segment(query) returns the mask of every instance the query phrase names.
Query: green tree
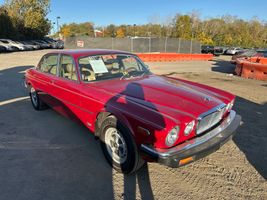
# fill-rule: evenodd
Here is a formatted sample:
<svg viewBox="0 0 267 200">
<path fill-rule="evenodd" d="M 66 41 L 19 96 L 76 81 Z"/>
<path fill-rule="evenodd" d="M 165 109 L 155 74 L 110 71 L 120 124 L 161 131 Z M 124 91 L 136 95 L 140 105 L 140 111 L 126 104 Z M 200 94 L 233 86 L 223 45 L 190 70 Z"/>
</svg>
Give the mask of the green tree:
<svg viewBox="0 0 267 200">
<path fill-rule="evenodd" d="M 94 37 L 94 24 L 91 22 L 84 22 L 86 23 L 81 23 L 77 24 L 77 23 L 64 24 L 61 26 L 60 31 L 63 35 L 64 37 L 75 36 L 82 36 L 86 35 L 87 36 Z"/>
<path fill-rule="evenodd" d="M 178 38 L 189 39 L 193 38 L 192 37 L 192 24 L 191 17 L 188 15 L 178 15 L 175 17 L 174 32 L 174 36 Z"/>
<path fill-rule="evenodd" d="M 116 37 L 117 27 L 113 24 L 108 25 L 104 30 L 104 33 L 105 37 Z"/>
<path fill-rule="evenodd" d="M 16 26 L 19 33 L 19 37 L 32 38 L 39 38 L 44 36 L 48 34 L 50 30 L 51 26 L 50 22 L 49 21 L 46 16 L 47 16 L 48 12 L 49 12 L 50 0 L 22 0 L 24 1 L 18 0 L 7 0 L 5 1 L 5 5 L 8 14 L 12 20 L 13 25 L 15 28 Z"/>
<path fill-rule="evenodd" d="M 124 38 L 126 34 L 126 27 L 125 26 L 121 26 L 117 29 L 116 33 L 116 37 L 119 38 Z"/>
<path fill-rule="evenodd" d="M 14 27 L 11 19 L 7 12 L 6 8 L 3 6 L 1 6 L 0 9 L 0 38 L 7 38 L 11 37 L 12 39 L 16 39 L 18 37 L 18 33 L 16 29 Z"/>
</svg>

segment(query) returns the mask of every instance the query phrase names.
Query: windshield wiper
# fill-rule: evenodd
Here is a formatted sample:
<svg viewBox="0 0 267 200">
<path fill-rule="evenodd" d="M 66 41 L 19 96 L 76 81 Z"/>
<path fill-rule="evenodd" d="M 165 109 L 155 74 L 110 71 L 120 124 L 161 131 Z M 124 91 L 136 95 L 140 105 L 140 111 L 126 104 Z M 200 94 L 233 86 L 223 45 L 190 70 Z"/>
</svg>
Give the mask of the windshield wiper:
<svg viewBox="0 0 267 200">
<path fill-rule="evenodd" d="M 138 75 L 139 77 L 143 77 L 146 73 L 146 72 L 145 70 L 142 74 Z"/>
</svg>

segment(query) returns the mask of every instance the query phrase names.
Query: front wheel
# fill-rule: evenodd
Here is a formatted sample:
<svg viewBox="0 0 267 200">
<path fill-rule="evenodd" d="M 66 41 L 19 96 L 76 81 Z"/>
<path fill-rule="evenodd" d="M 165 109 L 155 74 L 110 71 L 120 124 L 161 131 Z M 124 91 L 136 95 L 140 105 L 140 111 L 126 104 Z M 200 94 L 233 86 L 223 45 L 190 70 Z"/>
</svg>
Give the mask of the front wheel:
<svg viewBox="0 0 267 200">
<path fill-rule="evenodd" d="M 115 116 L 108 116 L 103 122 L 101 126 L 101 133 L 100 137 L 101 141 L 101 147 L 106 158 L 109 164 L 116 170 L 125 174 L 133 173 L 143 166 L 144 162 L 139 153 L 137 149 L 136 144 L 129 130 L 122 125 L 116 118 Z"/>
</svg>

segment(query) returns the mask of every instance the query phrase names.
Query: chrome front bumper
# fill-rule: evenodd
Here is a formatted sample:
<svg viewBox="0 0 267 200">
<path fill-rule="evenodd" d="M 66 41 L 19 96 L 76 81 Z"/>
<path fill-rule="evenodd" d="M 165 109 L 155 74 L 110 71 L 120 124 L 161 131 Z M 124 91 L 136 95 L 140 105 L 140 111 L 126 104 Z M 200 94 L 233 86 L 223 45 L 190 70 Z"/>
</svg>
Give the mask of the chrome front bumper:
<svg viewBox="0 0 267 200">
<path fill-rule="evenodd" d="M 219 126 L 208 132 L 203 135 L 196 137 L 181 144 L 176 146 L 169 149 L 162 149 L 154 148 L 150 146 L 142 144 L 141 147 L 141 152 L 146 156 L 153 160 L 168 166 L 173 167 L 178 167 L 184 165 L 201 158 L 206 156 L 211 153 L 217 150 L 225 143 L 232 138 L 236 130 L 239 126 L 241 121 L 241 116 L 237 115 L 235 111 L 231 111 L 230 113 Z"/>
</svg>

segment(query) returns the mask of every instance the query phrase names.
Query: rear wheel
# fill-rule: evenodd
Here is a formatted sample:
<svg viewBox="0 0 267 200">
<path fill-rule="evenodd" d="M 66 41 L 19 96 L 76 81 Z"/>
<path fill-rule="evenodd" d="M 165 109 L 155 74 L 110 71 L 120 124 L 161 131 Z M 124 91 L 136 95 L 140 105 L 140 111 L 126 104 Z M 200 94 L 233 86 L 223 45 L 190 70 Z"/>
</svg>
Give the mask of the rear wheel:
<svg viewBox="0 0 267 200">
<path fill-rule="evenodd" d="M 101 141 L 101 147 L 106 158 L 109 164 L 115 169 L 120 172 L 127 174 L 131 173 L 136 171 L 143 166 L 144 162 L 139 153 L 137 149 L 136 144 L 129 130 L 122 125 L 116 118 L 115 116 L 108 116 L 103 122 L 100 129 L 101 133 L 100 137 Z"/>
<path fill-rule="evenodd" d="M 35 110 L 42 110 L 48 107 L 47 106 L 47 105 L 40 99 L 37 91 L 32 87 L 30 89 L 30 96 L 31 102 Z"/>
</svg>

